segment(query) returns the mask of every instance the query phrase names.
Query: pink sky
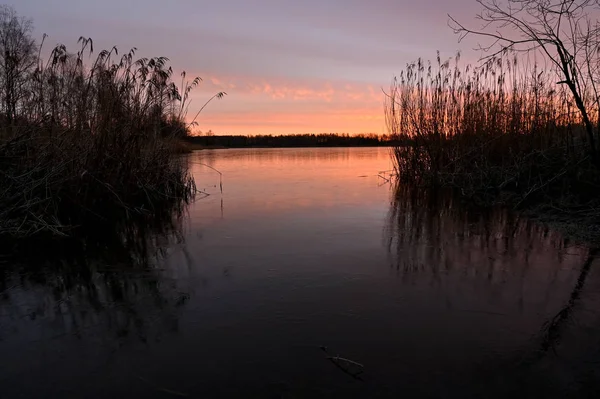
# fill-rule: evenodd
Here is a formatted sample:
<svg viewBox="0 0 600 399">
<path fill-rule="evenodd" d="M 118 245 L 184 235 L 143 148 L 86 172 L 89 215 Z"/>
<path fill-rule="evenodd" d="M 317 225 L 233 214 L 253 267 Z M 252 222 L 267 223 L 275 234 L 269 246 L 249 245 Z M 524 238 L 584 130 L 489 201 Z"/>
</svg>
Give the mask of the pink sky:
<svg viewBox="0 0 600 399">
<path fill-rule="evenodd" d="M 407 63 L 419 57 L 434 59 L 438 49 L 444 58 L 452 56 L 461 48 L 464 59 L 476 60 L 467 53 L 472 45 L 459 44 L 458 39 L 447 26 L 447 13 L 471 23 L 478 7 L 474 0 L 370 0 L 254 0 L 174 0 L 167 3 L 156 0 L 105 0 L 101 2 L 88 0 L 13 0 L 13 5 L 19 14 L 33 18 L 37 37 L 47 32 L 49 44 L 63 43 L 74 48 L 78 36 L 93 37 L 96 49 L 117 46 L 124 52 L 135 45 L 140 56 L 164 55 L 170 58 L 174 69 L 187 71 L 189 76 L 201 76 L 204 83 L 194 92 L 189 114 L 194 114 L 205 101 L 219 90 L 229 93 L 224 99 L 212 102 L 199 117 L 199 130 L 211 130 L 217 134 L 275 134 L 331 132 L 350 133 L 386 133 L 382 91 Z"/>
</svg>

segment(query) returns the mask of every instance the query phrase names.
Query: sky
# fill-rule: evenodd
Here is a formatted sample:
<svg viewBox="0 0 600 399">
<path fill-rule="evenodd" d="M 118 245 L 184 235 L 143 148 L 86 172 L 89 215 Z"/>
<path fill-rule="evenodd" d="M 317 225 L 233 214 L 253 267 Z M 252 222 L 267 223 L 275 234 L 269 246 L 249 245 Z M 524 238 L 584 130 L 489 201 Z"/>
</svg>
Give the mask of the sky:
<svg viewBox="0 0 600 399">
<path fill-rule="evenodd" d="M 462 59 L 471 60 L 470 52 L 475 43 L 460 43 L 447 24 L 449 15 L 470 23 L 479 9 L 475 0 L 172 0 L 7 0 L 19 14 L 33 19 L 36 38 L 47 33 L 46 45 L 62 43 L 75 52 L 77 39 L 81 36 L 93 38 L 95 50 L 117 46 L 121 54 L 136 46 L 139 56 L 167 56 L 176 71 L 186 70 L 188 76 L 200 76 L 204 81 L 194 92 L 189 114 L 193 115 L 213 94 L 224 90 L 228 96 L 209 104 L 199 116 L 197 129 L 222 134 L 361 133 L 386 134 L 382 92 L 407 63 L 420 58 L 435 59 L 438 49 L 444 59 L 462 50 Z"/>
</svg>

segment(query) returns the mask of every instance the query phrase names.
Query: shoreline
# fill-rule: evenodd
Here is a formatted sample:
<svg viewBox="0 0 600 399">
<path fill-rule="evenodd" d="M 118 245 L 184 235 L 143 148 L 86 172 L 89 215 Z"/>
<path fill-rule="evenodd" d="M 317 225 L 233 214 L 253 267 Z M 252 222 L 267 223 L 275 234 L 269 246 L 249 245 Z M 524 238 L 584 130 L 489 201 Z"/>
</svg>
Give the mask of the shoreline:
<svg viewBox="0 0 600 399">
<path fill-rule="evenodd" d="M 577 216 L 567 211 L 562 215 L 538 208 L 546 207 L 550 204 L 541 204 L 535 208 L 522 210 L 517 212 L 532 221 L 542 225 L 561 234 L 565 240 L 572 240 L 582 245 L 592 248 L 598 248 L 600 241 L 600 225 L 590 220 L 590 216 Z"/>
<path fill-rule="evenodd" d="M 306 148 L 390 148 L 394 146 L 393 144 L 377 145 L 296 145 L 298 146 L 290 145 L 276 145 L 270 146 L 266 145 L 246 146 L 235 146 L 213 145 L 205 145 L 192 143 L 182 140 L 179 144 L 181 152 L 190 152 L 204 150 L 227 149 L 267 149 L 271 148 L 275 149 L 286 148 L 299 148 L 297 149 Z"/>
<path fill-rule="evenodd" d="M 455 193 L 464 204 L 468 207 L 478 208 L 484 210 L 488 210 L 498 207 L 505 209 L 520 217 L 524 217 L 533 222 L 546 227 L 561 234 L 565 240 L 572 240 L 582 245 L 592 248 L 600 247 L 600 225 L 597 220 L 600 216 L 600 210 L 591 207 L 583 210 L 577 211 L 566 206 L 562 208 L 554 202 L 552 198 L 521 208 L 516 208 L 516 202 L 510 200 L 511 193 L 505 191 L 496 196 L 496 202 L 482 201 L 478 201 L 470 197 Z M 435 190 L 432 188 L 425 188 L 429 190 Z"/>
</svg>

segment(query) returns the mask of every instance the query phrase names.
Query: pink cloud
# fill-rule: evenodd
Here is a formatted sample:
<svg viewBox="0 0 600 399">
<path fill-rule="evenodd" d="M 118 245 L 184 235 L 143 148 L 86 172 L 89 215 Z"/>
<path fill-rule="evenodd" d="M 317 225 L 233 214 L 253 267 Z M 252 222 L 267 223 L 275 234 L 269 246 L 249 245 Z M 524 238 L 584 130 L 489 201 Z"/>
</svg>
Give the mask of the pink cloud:
<svg viewBox="0 0 600 399">
<path fill-rule="evenodd" d="M 198 120 L 201 130 L 211 130 L 223 134 L 256 134 L 261 133 L 276 134 L 316 132 L 337 132 L 360 133 L 369 132 L 384 133 L 385 119 L 383 113 L 383 93 L 373 85 L 337 80 L 302 79 L 224 75 L 205 75 L 202 85 L 192 95 L 193 104 L 190 108 L 190 114 L 194 114 L 193 107 L 201 105 L 213 94 L 220 91 L 225 91 L 229 94 L 221 101 L 212 103 L 203 112 Z"/>
<path fill-rule="evenodd" d="M 203 87 L 199 90 L 211 92 L 234 90 L 229 94 L 240 95 L 251 95 L 267 97 L 280 100 L 315 101 L 331 102 L 340 100 L 345 101 L 381 101 L 381 96 L 376 93 L 372 85 L 351 83 L 341 81 L 321 80 L 317 79 L 307 80 L 244 76 L 222 75 L 210 75 L 204 77 Z"/>
</svg>

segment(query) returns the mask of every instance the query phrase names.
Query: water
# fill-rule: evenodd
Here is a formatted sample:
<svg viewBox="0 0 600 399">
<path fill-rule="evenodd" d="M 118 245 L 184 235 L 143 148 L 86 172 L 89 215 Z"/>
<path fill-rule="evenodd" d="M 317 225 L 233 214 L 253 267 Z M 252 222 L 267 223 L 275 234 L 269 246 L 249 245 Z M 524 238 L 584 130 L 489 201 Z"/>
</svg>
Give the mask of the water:
<svg viewBox="0 0 600 399">
<path fill-rule="evenodd" d="M 72 260 L 34 270 L 5 262 L 0 284 L 0 398 L 203 397 L 423 397 L 590 396 L 599 392 L 600 275 L 594 251 L 563 239 L 559 234 L 502 211 L 480 212 L 466 209 L 446 196 L 395 189 L 377 173 L 391 168 L 386 149 L 330 149 L 257 149 L 200 151 L 189 157 L 198 186 L 209 195 L 190 206 L 180 228 L 155 236 L 135 251 L 109 247 L 104 257 Z M 335 354 L 363 365 L 327 359 Z"/>
</svg>

